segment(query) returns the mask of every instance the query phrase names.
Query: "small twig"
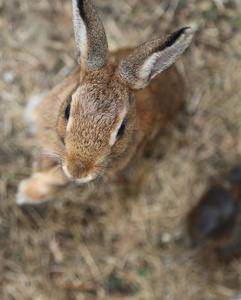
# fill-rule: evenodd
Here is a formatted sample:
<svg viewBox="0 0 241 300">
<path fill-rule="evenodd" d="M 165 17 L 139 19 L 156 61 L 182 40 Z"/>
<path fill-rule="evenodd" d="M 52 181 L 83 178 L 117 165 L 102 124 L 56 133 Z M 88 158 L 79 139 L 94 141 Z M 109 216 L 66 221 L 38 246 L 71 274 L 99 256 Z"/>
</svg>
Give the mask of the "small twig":
<svg viewBox="0 0 241 300">
<path fill-rule="evenodd" d="M 63 288 L 70 290 L 76 290 L 88 292 L 92 292 L 96 291 L 95 287 L 91 285 L 80 284 L 67 282 L 63 282 L 62 284 Z"/>
<path fill-rule="evenodd" d="M 213 1 L 219 10 L 221 10 L 225 9 L 224 5 L 222 0 L 213 0 Z"/>
<path fill-rule="evenodd" d="M 193 98 L 189 101 L 189 105 L 187 106 L 187 110 L 188 114 L 190 114 L 191 115 L 195 113 L 200 102 L 202 98 L 203 92 L 203 90 L 201 90 L 196 91 L 192 97 Z"/>
<path fill-rule="evenodd" d="M 79 249 L 85 261 L 89 268 L 92 275 L 95 279 L 96 281 L 101 282 L 103 283 L 103 279 L 99 269 L 96 264 L 90 252 L 87 247 L 84 243 L 80 243 L 82 244 L 79 244 Z"/>
</svg>

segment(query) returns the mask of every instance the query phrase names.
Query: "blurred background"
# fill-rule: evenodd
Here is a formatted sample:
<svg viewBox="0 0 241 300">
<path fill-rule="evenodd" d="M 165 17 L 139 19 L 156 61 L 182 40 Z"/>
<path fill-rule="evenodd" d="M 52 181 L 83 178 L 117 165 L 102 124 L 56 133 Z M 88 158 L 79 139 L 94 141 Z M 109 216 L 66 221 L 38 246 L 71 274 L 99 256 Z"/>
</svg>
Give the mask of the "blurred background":
<svg viewBox="0 0 241 300">
<path fill-rule="evenodd" d="M 42 205 L 18 207 L 15 203 L 15 196 L 19 182 L 31 174 L 31 166 L 38 152 L 38 141 L 30 134 L 22 116 L 24 108 L 30 98 L 48 91 L 76 67 L 77 56 L 72 27 L 70 0 L 0 0 L 0 247 L 0 298 L 18 300 L 73 299 L 146 299 L 225 300 L 241 293 L 241 259 L 235 258 L 225 265 L 213 258 L 207 263 L 203 262 L 192 248 L 186 230 L 186 215 L 197 202 L 212 177 L 240 159 L 241 147 L 241 1 L 231 0 L 92 0 L 104 24 L 111 49 L 128 46 L 135 46 L 159 35 L 190 25 L 196 32 L 190 47 L 178 61 L 177 66 L 185 78 L 187 87 L 187 97 L 185 106 L 149 155 L 142 158 L 126 175 L 126 182 L 99 186 L 95 189 L 84 187 L 64 190 L 55 197 L 53 201 Z"/>
</svg>

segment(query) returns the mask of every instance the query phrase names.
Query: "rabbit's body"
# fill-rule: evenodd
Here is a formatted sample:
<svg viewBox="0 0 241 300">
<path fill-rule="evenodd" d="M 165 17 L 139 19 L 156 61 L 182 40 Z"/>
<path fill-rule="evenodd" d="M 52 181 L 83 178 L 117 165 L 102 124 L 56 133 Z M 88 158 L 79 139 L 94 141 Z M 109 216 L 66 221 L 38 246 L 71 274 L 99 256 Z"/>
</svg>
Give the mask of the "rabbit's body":
<svg viewBox="0 0 241 300">
<path fill-rule="evenodd" d="M 31 118 L 37 126 L 37 132 L 41 145 L 41 153 L 36 165 L 33 176 L 20 184 L 19 191 L 17 198 L 18 204 L 27 202 L 36 203 L 47 199 L 62 187 L 72 182 L 79 183 L 84 183 L 103 177 L 112 178 L 129 164 L 130 160 L 149 148 L 168 122 L 180 108 L 184 100 L 184 86 L 182 78 L 177 71 L 175 66 L 171 66 L 163 73 L 158 75 L 161 71 L 171 65 L 185 49 L 191 40 L 192 32 L 190 28 L 184 28 L 171 35 L 157 39 L 142 45 L 135 50 L 131 49 L 120 50 L 109 55 L 106 41 L 102 26 L 91 5 L 88 1 L 73 1 L 73 10 L 76 41 L 80 52 L 81 64 L 80 71 L 66 78 L 49 93 L 32 112 Z M 83 32 L 82 23 L 89 23 Z M 97 38 L 101 47 L 101 51 L 96 45 Z M 93 36 L 99 29 L 98 36 Z M 80 27 L 81 35 L 77 36 Z M 90 29 L 94 25 L 95 31 Z"/>
</svg>

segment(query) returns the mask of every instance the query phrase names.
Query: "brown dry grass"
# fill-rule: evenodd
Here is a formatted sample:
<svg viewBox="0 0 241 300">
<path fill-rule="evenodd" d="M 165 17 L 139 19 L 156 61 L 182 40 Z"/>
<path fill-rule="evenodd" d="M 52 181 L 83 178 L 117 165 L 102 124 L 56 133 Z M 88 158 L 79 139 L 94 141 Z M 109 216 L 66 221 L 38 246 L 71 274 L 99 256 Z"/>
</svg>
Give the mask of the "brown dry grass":
<svg viewBox="0 0 241 300">
<path fill-rule="evenodd" d="M 128 183 L 100 187 L 94 191 L 87 187 L 63 191 L 56 196 L 54 201 L 37 207 L 18 207 L 15 203 L 15 195 L 19 181 L 31 174 L 31 166 L 36 150 L 37 141 L 30 135 L 22 119 L 22 112 L 29 98 L 51 88 L 76 66 L 76 52 L 72 29 L 70 1 L 64 0 L 59 1 L 0 0 L 0 151 L 0 299 L 28 300 L 59 299 L 125 299 L 131 300 L 144 299 L 173 300 L 226 299 L 241 293 L 241 260 L 233 260 L 226 266 L 214 261 L 209 267 L 203 266 L 192 251 L 185 230 L 185 215 L 197 201 L 210 177 L 227 165 L 239 159 L 241 152 L 241 62 L 241 8 L 239 0 L 185 0 L 128 0 L 122 1 L 114 0 L 94 1 L 106 28 L 111 48 L 137 44 L 164 32 L 190 24 L 197 30 L 190 48 L 178 62 L 178 66 L 185 76 L 189 89 L 185 110 L 180 113 L 174 124 L 170 126 L 149 157 L 145 157 L 128 173 Z"/>
</svg>

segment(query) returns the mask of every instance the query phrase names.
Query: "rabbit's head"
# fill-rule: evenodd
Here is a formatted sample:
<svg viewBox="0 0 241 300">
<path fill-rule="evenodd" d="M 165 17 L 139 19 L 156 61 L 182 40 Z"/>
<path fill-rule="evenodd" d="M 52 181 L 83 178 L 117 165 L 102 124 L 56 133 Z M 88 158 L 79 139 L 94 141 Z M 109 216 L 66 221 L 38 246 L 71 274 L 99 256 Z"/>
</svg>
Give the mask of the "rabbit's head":
<svg viewBox="0 0 241 300">
<path fill-rule="evenodd" d="M 64 149 L 62 157 L 62 167 L 67 177 L 81 183 L 88 182 L 97 178 L 105 173 L 106 168 L 125 156 L 130 147 L 135 141 L 136 116 L 135 101 L 135 93 L 148 85 L 152 78 L 169 66 L 177 59 L 190 43 L 193 31 L 189 28 L 184 28 L 170 35 L 158 38 L 141 45 L 125 58 L 119 61 L 111 56 L 109 58 L 108 45 L 104 29 L 90 2 L 85 0 L 81 1 L 73 0 L 73 20 L 76 44 L 80 54 L 80 61 L 81 71 L 79 85 L 73 94 L 63 101 L 59 114 L 57 129 L 60 137 L 64 144 Z"/>
</svg>

